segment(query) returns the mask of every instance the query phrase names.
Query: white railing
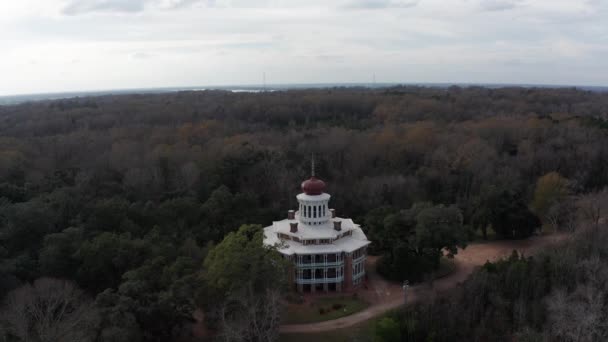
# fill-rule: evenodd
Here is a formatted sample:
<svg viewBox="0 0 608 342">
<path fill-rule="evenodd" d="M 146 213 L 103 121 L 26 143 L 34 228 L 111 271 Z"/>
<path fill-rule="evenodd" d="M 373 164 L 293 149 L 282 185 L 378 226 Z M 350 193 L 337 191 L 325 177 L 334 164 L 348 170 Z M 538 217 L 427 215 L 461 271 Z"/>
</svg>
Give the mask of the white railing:
<svg viewBox="0 0 608 342">
<path fill-rule="evenodd" d="M 340 266 L 344 264 L 343 260 L 339 261 L 331 262 L 325 262 L 315 263 L 317 262 L 305 263 L 303 262 L 299 263 L 297 262 L 295 263 L 298 268 L 315 267 L 323 267 Z"/>
<path fill-rule="evenodd" d="M 354 264 L 360 261 L 366 257 L 368 255 L 364 254 L 355 259 L 353 259 L 352 263 Z"/>
<path fill-rule="evenodd" d="M 356 280 L 363 277 L 365 275 L 365 271 L 360 272 L 359 274 L 355 275 L 353 275 L 353 280 Z"/>
<path fill-rule="evenodd" d="M 305 279 L 296 279 L 295 282 L 299 284 L 316 284 L 329 283 L 342 282 L 344 278 L 342 275 L 341 277 L 329 278 L 325 278 Z"/>
</svg>

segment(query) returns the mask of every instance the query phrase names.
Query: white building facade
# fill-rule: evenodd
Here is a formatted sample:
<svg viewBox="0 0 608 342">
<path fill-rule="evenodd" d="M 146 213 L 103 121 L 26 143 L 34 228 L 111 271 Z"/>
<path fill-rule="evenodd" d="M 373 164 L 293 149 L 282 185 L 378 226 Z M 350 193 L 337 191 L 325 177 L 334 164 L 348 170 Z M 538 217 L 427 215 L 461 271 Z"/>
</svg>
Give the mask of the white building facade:
<svg viewBox="0 0 608 342">
<path fill-rule="evenodd" d="M 297 196 L 299 207 L 297 211 L 290 210 L 286 219 L 274 222 L 271 226 L 264 228 L 264 244 L 277 246 L 280 253 L 293 262 L 293 267 L 290 271 L 289 280 L 297 292 L 338 291 L 348 291 L 356 288 L 362 284 L 365 278 L 365 263 L 369 242 L 361 228 L 350 219 L 337 217 L 334 210 L 329 208 L 330 195 L 324 192 L 326 184 L 321 180 L 316 178 L 313 170 L 313 176 L 302 183 L 302 193 Z"/>
</svg>

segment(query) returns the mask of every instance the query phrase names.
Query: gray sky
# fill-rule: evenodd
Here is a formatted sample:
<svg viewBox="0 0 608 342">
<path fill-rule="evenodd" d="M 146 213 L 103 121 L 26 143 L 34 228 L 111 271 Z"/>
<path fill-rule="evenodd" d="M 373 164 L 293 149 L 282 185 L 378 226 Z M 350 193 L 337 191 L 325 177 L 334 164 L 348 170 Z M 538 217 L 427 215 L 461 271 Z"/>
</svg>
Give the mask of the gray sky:
<svg viewBox="0 0 608 342">
<path fill-rule="evenodd" d="M 370 82 L 374 73 L 378 82 L 461 82 L 608 85 L 608 0 L 255 0 L 0 0 L 0 94 L 8 94 L 146 87 L 247 84 L 259 84 L 265 71 L 268 83 L 305 83 Z"/>
</svg>

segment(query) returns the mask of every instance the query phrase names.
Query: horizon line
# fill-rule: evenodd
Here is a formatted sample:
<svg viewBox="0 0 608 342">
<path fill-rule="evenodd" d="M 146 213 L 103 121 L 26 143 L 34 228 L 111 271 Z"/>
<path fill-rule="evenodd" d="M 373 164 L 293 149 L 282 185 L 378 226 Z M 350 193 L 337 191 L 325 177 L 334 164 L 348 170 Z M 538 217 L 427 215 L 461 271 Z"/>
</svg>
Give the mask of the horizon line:
<svg viewBox="0 0 608 342">
<path fill-rule="evenodd" d="M 101 96 L 121 93 L 125 95 L 132 94 L 151 93 L 162 93 L 176 91 L 235 90 L 242 88 L 245 90 L 277 90 L 275 88 L 282 90 L 305 89 L 317 89 L 347 87 L 361 87 L 371 89 L 377 89 L 401 86 L 439 87 L 452 86 L 472 87 L 472 86 L 508 88 L 509 87 L 515 87 L 532 88 L 536 87 L 549 88 L 597 88 L 599 89 L 608 88 L 608 85 L 564 84 L 522 83 L 464 82 L 378 82 L 374 83 L 366 82 L 323 82 L 319 83 L 277 83 L 265 84 L 253 83 L 218 85 L 167 86 L 159 87 L 138 87 L 105 89 L 73 90 L 41 92 L 4 94 L 0 94 L 0 99 L 27 97 L 62 95 L 75 95 L 66 97 L 56 98 L 58 99 L 70 97 L 80 97 L 77 95 L 94 96 Z"/>
</svg>

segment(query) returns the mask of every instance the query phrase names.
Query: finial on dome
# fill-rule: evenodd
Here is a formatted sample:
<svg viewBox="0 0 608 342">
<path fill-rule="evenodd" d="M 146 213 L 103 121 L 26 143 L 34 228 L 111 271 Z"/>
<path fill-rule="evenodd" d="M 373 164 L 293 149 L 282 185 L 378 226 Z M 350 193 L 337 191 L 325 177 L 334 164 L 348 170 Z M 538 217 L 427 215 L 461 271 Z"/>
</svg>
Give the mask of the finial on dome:
<svg viewBox="0 0 608 342">
<path fill-rule="evenodd" d="M 316 178 L 315 173 L 315 166 L 314 153 L 311 153 L 311 178 L 302 182 L 301 187 L 304 193 L 308 195 L 320 195 L 324 192 L 326 184 L 321 180 Z"/>
</svg>

